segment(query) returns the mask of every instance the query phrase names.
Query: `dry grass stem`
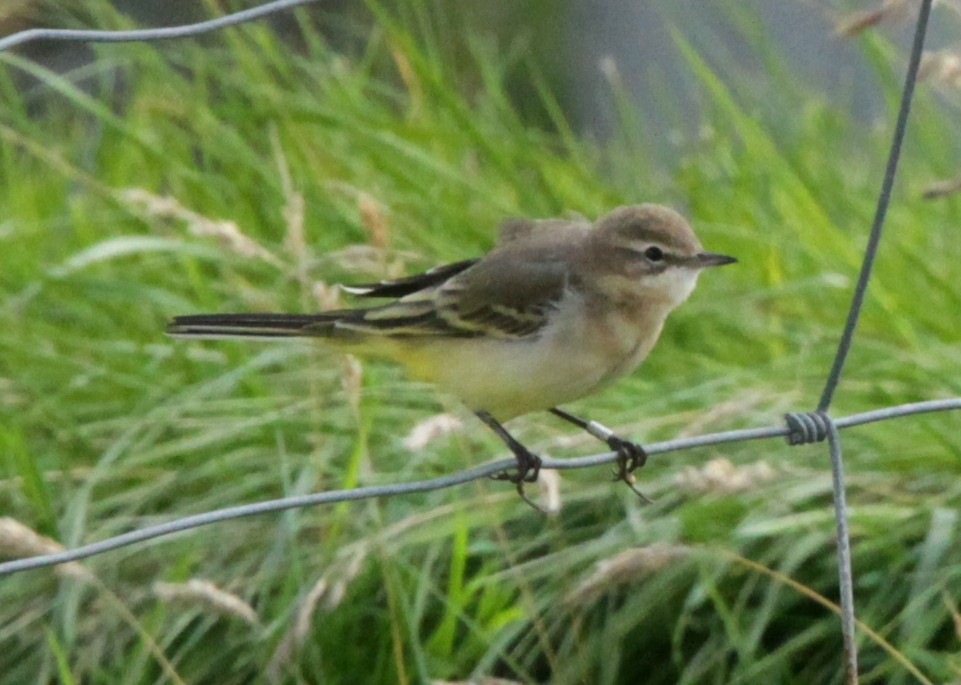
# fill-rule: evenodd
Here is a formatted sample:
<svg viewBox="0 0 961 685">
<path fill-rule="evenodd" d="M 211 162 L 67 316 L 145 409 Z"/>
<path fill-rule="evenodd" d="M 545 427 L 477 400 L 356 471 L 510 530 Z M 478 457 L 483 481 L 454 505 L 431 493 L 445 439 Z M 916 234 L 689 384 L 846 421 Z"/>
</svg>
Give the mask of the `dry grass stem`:
<svg viewBox="0 0 961 685">
<path fill-rule="evenodd" d="M 341 297 L 341 288 L 338 284 L 331 285 L 323 281 L 316 281 L 313 286 L 313 296 L 319 310 L 326 311 L 343 308 L 343 303 Z"/>
<path fill-rule="evenodd" d="M 307 266 L 309 262 L 309 254 L 307 246 L 305 227 L 305 202 L 302 194 L 292 190 L 287 196 L 283 211 L 283 216 L 286 227 L 286 232 L 284 242 L 285 249 L 293 256 L 296 265 L 298 282 L 305 283 L 307 279 Z"/>
<path fill-rule="evenodd" d="M 312 586 L 303 601 L 297 614 L 294 629 L 292 635 L 294 648 L 299 648 L 309 635 L 316 610 L 329 588 L 329 582 L 326 576 L 323 576 Z"/>
<path fill-rule="evenodd" d="M 423 105 L 423 87 L 420 82 L 418 74 L 405 53 L 403 47 L 395 41 L 390 41 L 389 47 L 392 58 L 409 97 L 409 110 L 412 115 L 420 110 Z"/>
<path fill-rule="evenodd" d="M 363 567 L 363 562 L 367 557 L 368 551 L 366 545 L 361 545 L 352 555 L 345 565 L 329 575 L 335 579 L 325 597 L 324 608 L 329 611 L 335 609 L 345 597 L 348 586 L 357 576 Z"/>
<path fill-rule="evenodd" d="M 363 383 L 363 367 L 361 361 L 353 355 L 345 354 L 342 361 L 341 385 L 344 391 L 346 398 L 355 418 L 360 417 L 360 405 Z"/>
<path fill-rule="evenodd" d="M 935 199 L 953 194 L 961 191 L 961 176 L 953 179 L 936 182 L 927 188 L 922 195 L 924 199 Z"/>
<path fill-rule="evenodd" d="M 385 250 L 390 246 L 391 230 L 386 215 L 381 205 L 370 194 L 361 191 L 357 199 L 361 223 L 367 234 L 369 244 L 378 249 Z"/>
<path fill-rule="evenodd" d="M 647 546 L 625 550 L 612 557 L 598 561 L 595 565 L 595 571 L 583 581 L 565 598 L 565 602 L 573 604 L 591 603 L 617 586 L 632 582 L 650 573 L 658 571 L 679 559 L 686 557 L 690 550 L 687 546 L 658 542 Z"/>
<path fill-rule="evenodd" d="M 884 12 L 882 7 L 874 10 L 858 11 L 838 20 L 835 26 L 835 35 L 841 37 L 851 37 L 860 33 L 867 29 L 877 25 L 884 19 Z"/>
<path fill-rule="evenodd" d="M 544 470 L 540 472 L 537 483 L 541 494 L 540 499 L 540 505 L 546 514 L 555 514 L 559 513 L 562 507 L 561 488 L 562 481 L 559 473 L 555 470 Z"/>
<path fill-rule="evenodd" d="M 302 194 L 296 191 L 287 161 L 276 126 L 272 124 L 269 129 L 269 138 L 285 201 L 282 214 L 286 228 L 284 246 L 288 253 L 294 257 L 298 270 L 298 280 L 304 283 L 304 278 L 300 272 L 306 261 L 306 241 L 304 225 L 304 200 Z"/>
<path fill-rule="evenodd" d="M 342 571 L 338 568 L 336 573 L 333 568 L 317 580 L 300 603 L 293 626 L 282 639 L 274 653 L 267 668 L 268 679 L 272 682 L 280 680 L 283 671 L 292 661 L 310 635 L 315 613 L 323 600 L 323 608 L 328 611 L 337 607 L 345 595 L 347 586 L 359 573 L 367 553 L 365 547 L 356 551 L 347 562 Z M 336 575 L 338 577 L 332 583 L 331 578 Z"/>
<path fill-rule="evenodd" d="M 854 12 L 838 20 L 835 25 L 835 35 L 842 37 L 850 37 L 858 34 L 885 21 L 897 21 L 906 17 L 911 4 L 910 0 L 885 0 L 877 9 Z"/>
<path fill-rule="evenodd" d="M 959 611 L 956 603 L 946 591 L 942 593 L 943 601 L 951 616 L 953 621 L 957 639 L 961 643 L 961 613 Z"/>
<path fill-rule="evenodd" d="M 399 259 L 388 260 L 388 254 L 385 250 L 366 244 L 353 244 L 338 250 L 328 252 L 322 257 L 345 271 L 362 274 L 365 281 L 399 277 L 405 275 L 405 262 L 404 257 L 414 257 L 409 254 L 401 254 Z M 393 252 L 391 254 L 397 255 L 399 253 Z"/>
<path fill-rule="evenodd" d="M 11 517 L 0 517 L 0 557 L 17 558 L 22 558 L 57 553 L 66 549 L 59 542 L 38 533 L 32 529 Z M 55 572 L 60 575 L 86 581 L 93 581 L 95 576 L 78 562 L 68 562 L 54 567 Z"/>
<path fill-rule="evenodd" d="M 606 81 L 616 90 L 623 90 L 623 80 L 616 61 L 611 55 L 604 55 L 599 61 L 599 68 Z"/>
<path fill-rule="evenodd" d="M 758 485 L 774 479 L 777 473 L 767 462 L 761 461 L 743 466 L 737 466 L 724 457 L 709 461 L 700 468 L 689 466 L 676 476 L 676 483 L 684 491 L 699 494 L 715 493 L 728 494 L 746 491 Z"/>
<path fill-rule="evenodd" d="M 277 682 L 281 680 L 285 669 L 292 663 L 295 656 L 310 633 L 316 608 L 328 590 L 328 581 L 325 574 L 314 584 L 301 602 L 295 618 L 294 627 L 285 634 L 275 650 L 266 668 L 266 674 L 269 682 Z"/>
<path fill-rule="evenodd" d="M 285 201 L 282 213 L 286 228 L 284 243 L 284 247 L 293 258 L 298 282 L 302 284 L 307 284 L 307 266 L 309 262 L 305 226 L 305 201 L 302 194 L 295 189 L 287 160 L 275 126 L 270 128 L 270 139 L 275 161 L 281 180 Z"/>
<path fill-rule="evenodd" d="M 189 233 L 195 237 L 213 238 L 225 248 L 244 257 L 260 259 L 278 268 L 284 268 L 283 262 L 254 240 L 241 232 L 236 223 L 232 221 L 210 219 L 184 207 L 174 198 L 167 196 L 159 196 L 138 187 L 118 191 L 117 197 L 125 205 L 148 221 L 159 220 L 174 220 L 184 222 Z"/>
<path fill-rule="evenodd" d="M 925 52 L 919 65 L 918 80 L 929 80 L 937 83 L 956 87 L 961 86 L 961 56 L 954 52 L 947 50 Z"/>
<path fill-rule="evenodd" d="M 220 588 L 212 582 L 202 579 L 192 579 L 184 583 L 178 583 L 158 582 L 153 585 L 153 594 L 165 602 L 204 607 L 219 615 L 238 618 L 252 626 L 259 626 L 259 618 L 253 607 L 241 598 Z"/>
<path fill-rule="evenodd" d="M 768 399 L 767 395 L 761 391 L 747 391 L 726 401 L 721 402 L 711 407 L 707 411 L 694 414 L 691 420 L 685 424 L 683 428 L 678 431 L 675 436 L 679 439 L 695 436 L 707 431 L 711 426 L 728 418 L 734 418 L 750 414 L 757 406 Z"/>
<path fill-rule="evenodd" d="M 405 448 L 412 451 L 421 451 L 430 443 L 439 438 L 448 436 L 459 431 L 463 428 L 463 421 L 454 414 L 442 413 L 424 419 L 415 424 L 402 441 Z"/>
</svg>

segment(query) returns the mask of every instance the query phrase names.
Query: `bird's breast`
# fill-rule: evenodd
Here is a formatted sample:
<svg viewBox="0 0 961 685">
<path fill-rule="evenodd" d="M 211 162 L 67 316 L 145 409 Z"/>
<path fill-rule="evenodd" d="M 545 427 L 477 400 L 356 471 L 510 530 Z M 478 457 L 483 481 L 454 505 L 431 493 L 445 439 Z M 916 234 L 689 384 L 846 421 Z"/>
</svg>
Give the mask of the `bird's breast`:
<svg viewBox="0 0 961 685">
<path fill-rule="evenodd" d="M 437 384 L 442 389 L 459 397 L 472 409 L 488 411 L 501 421 L 529 412 L 546 409 L 590 394 L 636 368 L 653 347 L 663 323 L 663 317 L 639 316 L 634 311 L 599 307 L 580 295 L 572 295 L 558 309 L 539 335 L 518 339 L 485 338 L 425 340 L 415 359 L 406 359 L 412 376 Z"/>
<path fill-rule="evenodd" d="M 668 309 L 663 307 L 634 307 L 622 305 L 599 311 L 591 325 L 595 329 L 591 337 L 601 349 L 600 353 L 607 362 L 605 372 L 598 385 L 604 386 L 635 370 L 651 351 L 661 333 Z"/>
</svg>

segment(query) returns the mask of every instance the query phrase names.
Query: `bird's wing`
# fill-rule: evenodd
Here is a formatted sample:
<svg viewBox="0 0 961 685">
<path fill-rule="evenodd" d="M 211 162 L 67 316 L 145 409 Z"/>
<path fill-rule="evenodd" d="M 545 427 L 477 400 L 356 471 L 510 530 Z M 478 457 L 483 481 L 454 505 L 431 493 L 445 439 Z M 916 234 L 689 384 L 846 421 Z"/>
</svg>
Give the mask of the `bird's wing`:
<svg viewBox="0 0 961 685">
<path fill-rule="evenodd" d="M 385 280 L 374 283 L 340 286 L 344 291 L 360 297 L 382 298 L 398 298 L 439 285 L 476 263 L 479 259 L 470 259 L 435 267 L 425 272 L 393 280 Z"/>
<path fill-rule="evenodd" d="M 433 296 L 438 318 L 451 329 L 463 335 L 483 335 L 505 339 L 517 339 L 539 334 L 547 324 L 553 311 L 569 286 L 570 277 L 568 261 L 556 253 L 539 254 L 535 252 L 521 253 L 515 251 L 510 254 L 495 251 L 475 266 L 447 282 Z"/>
<path fill-rule="evenodd" d="M 530 221 L 515 220 L 512 224 L 503 226 L 501 239 L 496 248 L 482 258 L 450 263 L 407 278 L 349 287 L 345 290 L 361 297 L 384 297 L 397 298 L 394 302 L 366 309 L 341 310 L 308 315 L 251 314 L 203 315 L 177 317 L 168 328 L 169 333 L 176 335 L 223 337 L 231 335 L 270 336 L 315 336 L 351 342 L 376 337 L 428 337 L 433 336 L 474 337 L 487 336 L 504 339 L 519 339 L 537 335 L 545 328 L 556 305 L 570 285 L 570 263 L 582 246 L 580 240 L 591 226 L 585 221 L 550 220 Z"/>
<path fill-rule="evenodd" d="M 464 265 L 460 271 L 431 286 L 411 292 L 392 303 L 372 309 L 359 310 L 337 322 L 337 329 L 368 335 L 477 337 L 486 336 L 503 339 L 520 339 L 536 335 L 544 329 L 557 304 L 570 284 L 570 264 L 572 257 L 581 247 L 578 238 L 588 230 L 587 226 L 558 221 L 554 231 L 532 230 L 497 247 L 481 259 Z"/>
<path fill-rule="evenodd" d="M 315 336 L 348 343 L 383 337 L 472 337 L 489 336 L 505 339 L 518 339 L 537 334 L 545 326 L 557 300 L 562 296 L 568 280 L 568 264 L 558 250 L 532 248 L 523 250 L 512 249 L 509 254 L 496 249 L 480 260 L 470 260 L 439 267 L 423 274 L 367 286 L 360 292 L 360 296 L 402 296 L 394 302 L 373 308 L 330 311 L 316 314 L 222 314 L 179 316 L 169 324 L 168 333 L 179 336 L 228 337 L 234 336 L 261 337 Z"/>
</svg>

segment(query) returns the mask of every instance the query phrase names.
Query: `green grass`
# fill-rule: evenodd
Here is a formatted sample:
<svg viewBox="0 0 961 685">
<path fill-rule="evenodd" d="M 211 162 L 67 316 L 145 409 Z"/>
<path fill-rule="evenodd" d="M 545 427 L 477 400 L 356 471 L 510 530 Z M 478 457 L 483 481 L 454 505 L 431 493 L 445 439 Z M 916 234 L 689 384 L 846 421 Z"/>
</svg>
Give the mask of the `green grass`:
<svg viewBox="0 0 961 685">
<path fill-rule="evenodd" d="M 0 55 L 0 490 L 0 513 L 70 547 L 174 517 L 271 497 L 429 477 L 504 455 L 500 444 L 453 402 L 406 380 L 395 367 L 365 363 L 361 376 L 337 356 L 302 346 L 172 341 L 161 334 L 167 317 L 186 312 L 315 309 L 315 285 L 409 271 L 482 253 L 503 216 L 597 215 L 618 204 L 654 201 L 684 207 L 708 248 L 740 257 L 740 265 L 705 275 L 692 299 L 671 317 L 661 343 L 639 373 L 575 408 L 643 440 L 779 422 L 783 412 L 814 407 L 839 336 L 886 157 L 890 126 L 868 130 L 793 82 L 771 84 L 781 98 L 758 115 L 744 86 L 723 80 L 681 30 L 675 40 L 705 103 L 705 134 L 681 141 L 673 160 L 654 163 L 640 134 L 626 129 L 610 148 L 578 139 L 538 70 L 482 33 L 463 41 L 464 27 L 416 3 L 399 15 L 374 6 L 374 26 L 355 52 L 337 50 L 299 13 L 304 40 L 295 49 L 256 24 L 202 42 L 101 46 L 85 90 L 10 55 Z M 838 617 L 809 595 L 837 598 L 829 470 L 825 446 L 792 448 L 776 441 L 731 445 L 659 457 L 639 474 L 640 486 L 656 503 L 645 507 L 604 469 L 563 474 L 561 513 L 549 518 L 530 510 L 504 483 L 484 482 L 446 491 L 233 521 L 105 554 L 84 563 L 94 578 L 61 577 L 46 569 L 0 579 L 0 683 L 121 683 L 395 683 L 498 675 L 529 683 L 839 683 L 840 639 Z M 863 683 L 947 682 L 961 675 L 956 614 L 961 598 L 961 453 L 956 416 L 928 414 L 844 432 L 859 619 L 894 647 L 860 632 Z M 955 239 L 961 200 L 921 201 L 926 180 L 951 175 L 958 122 L 921 87 L 874 282 L 835 406 L 837 414 L 961 393 L 961 243 Z M 528 416 L 513 425 L 531 446 L 558 456 L 597 452 L 599 446 L 546 416 Z M 153 584 L 210 580 L 252 605 L 259 621 L 252 626 L 209 598 L 162 599 Z M 459 412 L 465 428 L 413 452 L 402 441 L 417 422 L 442 411 Z M 690 471 L 722 457 L 741 469 L 750 486 L 730 492 L 714 481 L 700 487 Z M 871 34 L 860 39 L 894 98 L 903 66 L 888 45 Z M 32 72 L 52 96 L 41 107 L 12 78 Z M 248 242 L 219 243 L 208 222 L 232 222 Z M 548 125 L 534 128 L 511 102 L 518 90 Z M 175 209 L 133 200 L 128 188 L 175 201 Z M 633 117 L 614 86 L 611 95 L 626 122 Z"/>
</svg>

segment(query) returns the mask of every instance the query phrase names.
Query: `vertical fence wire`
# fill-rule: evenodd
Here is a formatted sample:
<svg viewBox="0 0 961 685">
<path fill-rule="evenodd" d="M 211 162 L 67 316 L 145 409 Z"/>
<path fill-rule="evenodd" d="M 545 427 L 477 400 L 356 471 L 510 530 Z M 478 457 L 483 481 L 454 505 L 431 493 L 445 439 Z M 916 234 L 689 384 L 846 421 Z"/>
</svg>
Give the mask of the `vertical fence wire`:
<svg viewBox="0 0 961 685">
<path fill-rule="evenodd" d="M 849 351 L 860 314 L 879 245 L 897 169 L 923 50 L 932 0 L 922 0 L 918 18 L 897 120 L 873 223 L 861 268 L 846 321 L 834 360 L 825 385 L 817 410 L 823 413 L 829 409 Z"/>
<path fill-rule="evenodd" d="M 848 524 L 841 441 L 836 427 L 827 414 L 842 374 L 862 308 L 879 245 L 900 158 L 933 0 L 922 0 L 917 21 L 897 119 L 873 222 L 857 282 L 839 344 L 816 412 L 825 418 L 830 451 L 837 543 L 837 556 L 843 644 L 843 661 L 846 684 L 856 685 L 858 681 L 857 665 L 858 661 L 855 630 L 856 623 L 853 592 L 853 575 Z"/>
<path fill-rule="evenodd" d="M 841 440 L 838 429 L 844 420 L 833 421 L 828 415 L 851 346 L 878 250 L 906 130 L 932 4 L 932 0 L 922 0 L 920 7 L 897 119 L 878 202 L 863 260 L 842 334 L 816 412 L 789 415 L 788 429 L 753 429 L 758 435 L 736 437 L 741 440 L 787 434 L 792 445 L 827 439 L 830 448 L 836 529 L 845 682 L 851 685 L 858 682 L 852 571 Z M 487 465 L 439 479 L 413 484 L 324 493 L 319 497 L 289 498 L 220 510 L 182 519 L 123 535 L 77 549 L 0 564 L 0 575 L 90 556 L 118 547 L 201 525 L 252 514 L 332 501 L 344 501 L 449 487 L 485 476 L 493 465 Z M 36 39 L 107 41 L 156 40 L 201 34 L 316 0 L 279 0 L 255 8 L 194 25 L 137 31 L 84 31 L 49 29 L 32 29 L 0 39 L 0 51 Z M 957 409 L 958 401 L 947 401 L 939 410 Z M 907 414 L 894 407 L 884 419 Z M 596 458 L 582 458 L 585 466 L 600 461 Z M 553 468 L 579 468 L 573 464 Z M 798 427 L 806 425 L 810 429 L 806 433 Z M 608 460 L 614 455 L 598 455 Z M 689 446 L 699 444 L 696 438 Z"/>
</svg>

